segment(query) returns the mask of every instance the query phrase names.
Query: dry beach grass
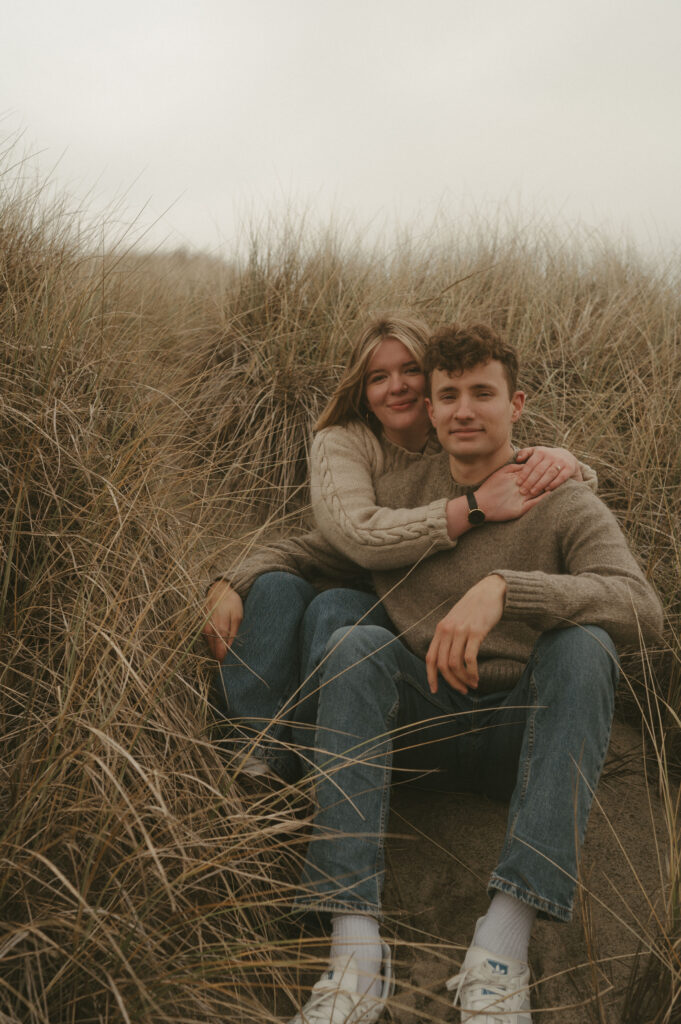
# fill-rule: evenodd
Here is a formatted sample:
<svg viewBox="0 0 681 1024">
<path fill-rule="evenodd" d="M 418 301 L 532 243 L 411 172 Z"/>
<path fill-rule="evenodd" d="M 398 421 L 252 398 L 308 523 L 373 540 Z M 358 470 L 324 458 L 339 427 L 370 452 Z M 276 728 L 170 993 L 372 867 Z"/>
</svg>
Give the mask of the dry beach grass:
<svg viewBox="0 0 681 1024">
<path fill-rule="evenodd" d="M 520 346 L 530 398 L 522 438 L 566 445 L 597 469 L 601 488 L 664 600 L 668 623 L 663 647 L 627 656 L 618 714 L 639 729 L 650 791 L 662 797 L 659 886 L 649 896 L 640 954 L 626 965 L 628 1020 L 661 1024 L 681 1019 L 679 776 L 680 643 L 681 353 L 679 280 L 597 242 L 566 244 L 537 232 L 522 235 L 488 229 L 432 247 L 411 241 L 372 251 L 288 227 L 254 237 L 247 258 L 230 265 L 205 257 L 145 255 L 122 248 L 101 253 L 57 207 L 49 210 L 9 172 L 0 199 L 0 616 L 0 1022 L 263 1023 L 286 1018 L 299 976 L 300 939 L 285 905 L 304 847 L 307 794 L 250 787 L 213 741 L 209 659 L 200 641 L 202 588 L 216 562 L 225 568 L 271 529 L 297 530 L 306 519 L 306 453 L 312 422 L 346 354 L 355 323 L 377 308 L 419 308 L 430 321 L 490 319 Z M 591 1019 L 608 1021 L 594 996 Z"/>
</svg>

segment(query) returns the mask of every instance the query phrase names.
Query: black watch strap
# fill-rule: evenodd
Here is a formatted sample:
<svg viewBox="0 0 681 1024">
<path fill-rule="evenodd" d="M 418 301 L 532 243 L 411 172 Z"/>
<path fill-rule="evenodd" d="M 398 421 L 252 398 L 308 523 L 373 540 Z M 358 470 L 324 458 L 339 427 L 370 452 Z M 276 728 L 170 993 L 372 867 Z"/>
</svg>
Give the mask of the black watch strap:
<svg viewBox="0 0 681 1024">
<path fill-rule="evenodd" d="M 473 526 L 478 526 L 484 523 L 486 519 L 485 513 L 478 505 L 473 491 L 469 491 L 466 495 L 469 507 L 468 518 L 469 523 Z"/>
</svg>

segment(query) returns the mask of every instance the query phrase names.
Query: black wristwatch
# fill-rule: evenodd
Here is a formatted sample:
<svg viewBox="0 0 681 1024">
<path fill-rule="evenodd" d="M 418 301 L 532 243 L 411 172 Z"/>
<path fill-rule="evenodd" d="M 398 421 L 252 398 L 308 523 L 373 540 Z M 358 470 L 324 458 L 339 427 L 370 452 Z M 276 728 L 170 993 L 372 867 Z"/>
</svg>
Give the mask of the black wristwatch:
<svg viewBox="0 0 681 1024">
<path fill-rule="evenodd" d="M 469 491 L 466 495 L 469 507 L 468 518 L 468 522 L 473 526 L 477 526 L 481 525 L 487 520 L 484 512 L 478 505 L 473 491 Z"/>
</svg>

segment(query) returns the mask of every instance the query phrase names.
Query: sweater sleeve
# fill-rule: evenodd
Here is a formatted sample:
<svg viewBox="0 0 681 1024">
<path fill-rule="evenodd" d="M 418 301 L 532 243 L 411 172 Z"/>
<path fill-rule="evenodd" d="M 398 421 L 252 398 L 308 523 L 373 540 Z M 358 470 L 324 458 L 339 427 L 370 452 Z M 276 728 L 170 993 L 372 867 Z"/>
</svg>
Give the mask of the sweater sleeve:
<svg viewBox="0 0 681 1024">
<path fill-rule="evenodd" d="M 377 506 L 374 481 L 382 469 L 379 445 L 363 428 L 330 427 L 319 432 L 313 442 L 310 461 L 312 507 L 317 526 L 330 543 L 347 557 L 366 569 L 390 569 L 411 565 L 427 554 L 454 547 L 457 542 L 450 539 L 447 532 L 446 512 L 447 498 L 441 498 L 421 507 L 397 509 Z"/>
<path fill-rule="evenodd" d="M 371 589 L 369 575 L 332 548 L 318 530 L 299 536 L 274 541 L 249 552 L 246 557 L 225 568 L 220 575 L 245 599 L 255 579 L 264 573 L 273 572 L 286 572 L 299 576 L 320 587 L 335 586 L 356 587 L 362 589 Z"/>
<path fill-rule="evenodd" d="M 525 621 L 541 631 L 576 624 L 593 624 L 605 629 L 616 644 L 637 644 L 659 638 L 664 617 L 658 596 L 641 571 L 614 516 L 590 490 L 578 485 L 563 503 L 556 522 L 565 572 L 556 574 L 533 571 L 526 572 L 501 569 L 495 572 L 506 580 L 507 588 L 503 618 Z"/>
</svg>

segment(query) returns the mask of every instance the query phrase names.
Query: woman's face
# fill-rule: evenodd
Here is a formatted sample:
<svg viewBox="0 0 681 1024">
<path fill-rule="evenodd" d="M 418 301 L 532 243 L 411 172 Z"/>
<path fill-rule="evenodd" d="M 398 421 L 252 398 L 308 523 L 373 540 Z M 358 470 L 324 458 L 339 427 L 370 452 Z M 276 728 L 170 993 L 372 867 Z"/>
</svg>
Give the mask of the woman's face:
<svg viewBox="0 0 681 1024">
<path fill-rule="evenodd" d="M 430 426 L 425 406 L 425 376 L 419 364 L 403 343 L 393 338 L 386 338 L 375 350 L 368 365 L 365 380 L 365 397 L 368 408 L 382 424 L 385 435 L 391 440 L 404 445 L 416 434 L 422 433 L 426 436 Z"/>
</svg>

